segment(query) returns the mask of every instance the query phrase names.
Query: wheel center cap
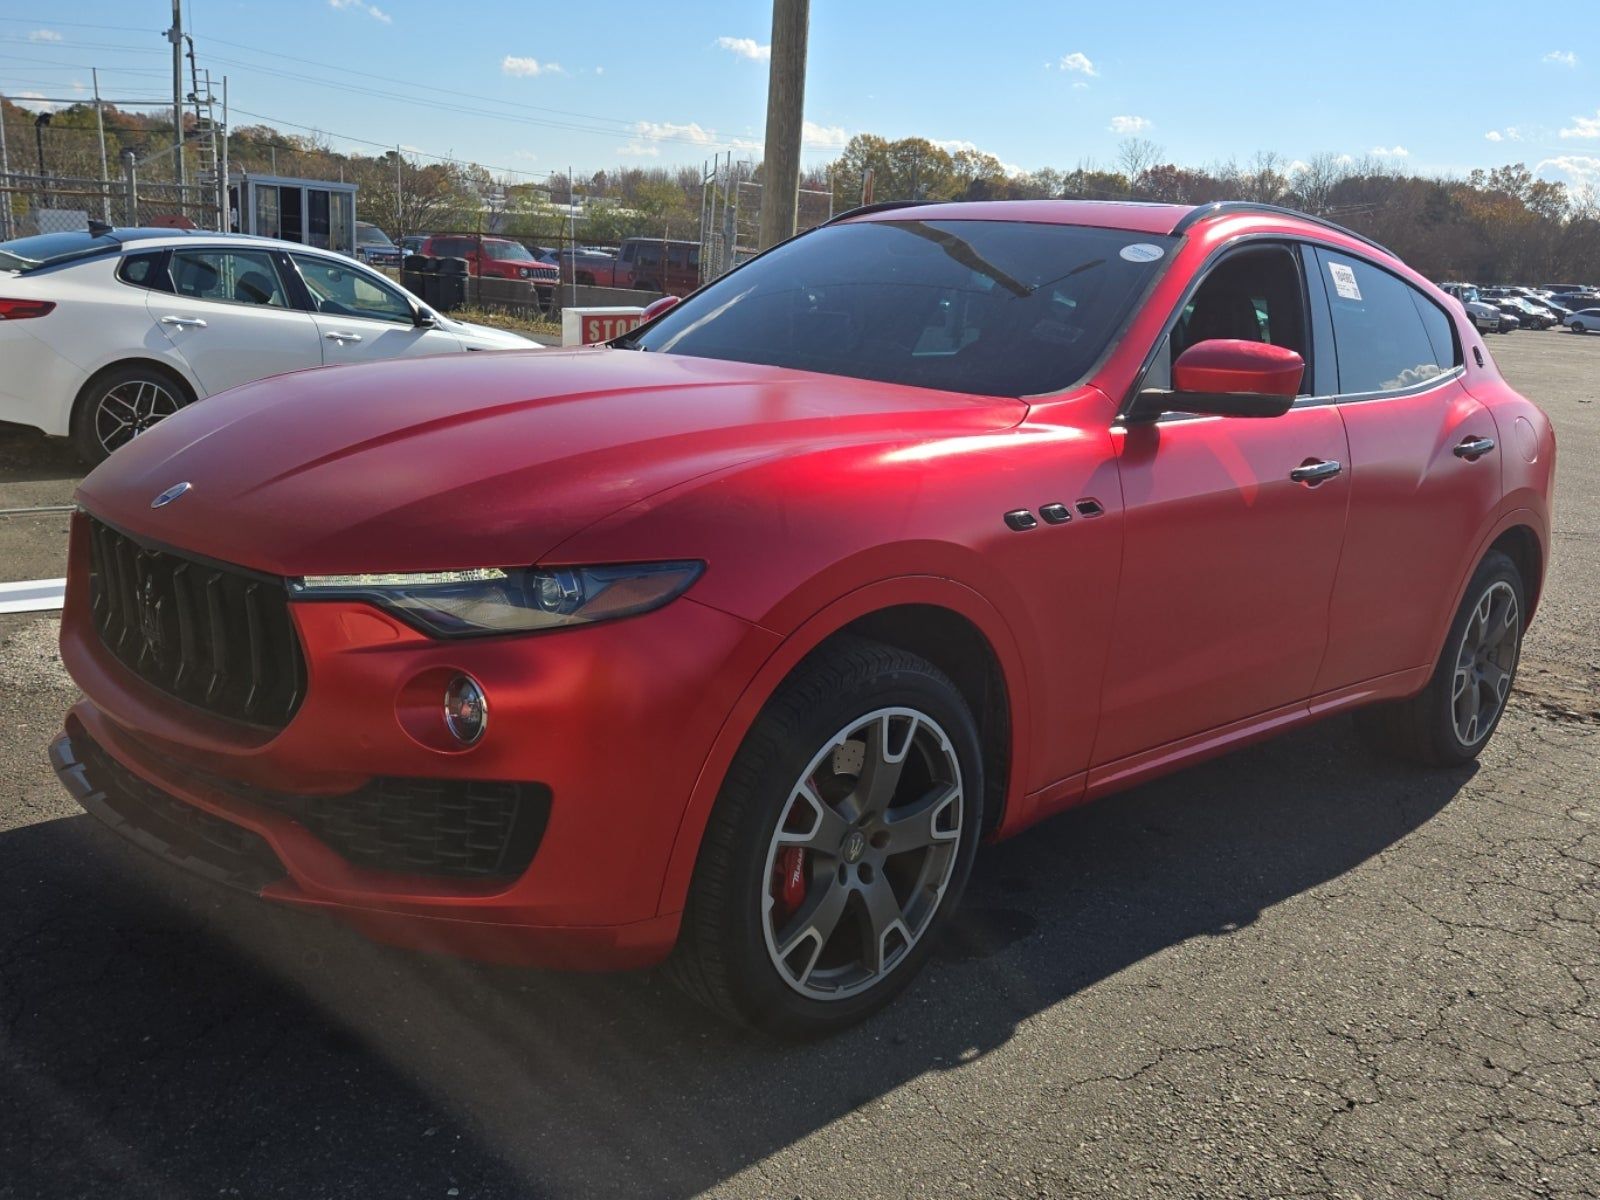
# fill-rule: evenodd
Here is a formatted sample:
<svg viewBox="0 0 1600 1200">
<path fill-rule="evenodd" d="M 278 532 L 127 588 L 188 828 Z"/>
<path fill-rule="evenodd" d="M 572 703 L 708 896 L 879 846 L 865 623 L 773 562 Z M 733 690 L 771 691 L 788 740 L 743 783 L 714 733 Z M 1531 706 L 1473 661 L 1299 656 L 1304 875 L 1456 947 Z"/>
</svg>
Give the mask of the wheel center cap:
<svg viewBox="0 0 1600 1200">
<path fill-rule="evenodd" d="M 865 852 L 867 842 L 865 836 L 858 830 L 852 830 L 844 839 L 841 845 L 841 856 L 846 863 L 853 865 L 859 861 Z"/>
</svg>

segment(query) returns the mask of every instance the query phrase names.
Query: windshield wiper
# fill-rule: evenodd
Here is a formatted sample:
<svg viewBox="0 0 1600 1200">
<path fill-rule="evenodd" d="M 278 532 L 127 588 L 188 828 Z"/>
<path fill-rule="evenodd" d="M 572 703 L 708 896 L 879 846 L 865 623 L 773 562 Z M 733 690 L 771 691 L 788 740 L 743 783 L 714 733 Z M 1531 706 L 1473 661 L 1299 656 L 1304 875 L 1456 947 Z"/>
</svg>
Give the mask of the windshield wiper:
<svg viewBox="0 0 1600 1200">
<path fill-rule="evenodd" d="M 1018 298 L 1025 298 L 1034 290 L 982 256 L 969 242 L 945 230 L 938 229 L 924 222 L 887 222 L 894 228 L 901 229 L 933 242 L 955 261 L 986 277 Z"/>
</svg>

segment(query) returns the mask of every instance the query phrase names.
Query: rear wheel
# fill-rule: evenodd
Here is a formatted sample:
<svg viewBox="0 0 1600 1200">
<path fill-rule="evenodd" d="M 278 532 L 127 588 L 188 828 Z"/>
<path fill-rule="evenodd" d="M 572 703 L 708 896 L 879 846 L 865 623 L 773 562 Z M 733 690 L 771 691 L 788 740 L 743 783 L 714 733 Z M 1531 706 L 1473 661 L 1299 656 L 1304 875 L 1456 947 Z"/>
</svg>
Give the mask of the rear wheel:
<svg viewBox="0 0 1600 1200">
<path fill-rule="evenodd" d="M 74 406 L 72 438 L 76 450 L 86 463 L 95 466 L 116 450 L 192 401 L 187 388 L 169 373 L 153 366 L 133 364 L 104 371 L 91 379 L 80 392 Z"/>
<path fill-rule="evenodd" d="M 1470 583 L 1429 684 L 1420 694 L 1407 700 L 1372 706 L 1356 714 L 1357 727 L 1371 746 L 1390 755 L 1430 765 L 1451 766 L 1477 757 L 1498 725 L 1515 679 L 1523 630 L 1525 585 L 1516 566 L 1508 556 L 1494 550 L 1484 558 Z"/>
<path fill-rule="evenodd" d="M 891 1000 L 923 965 L 964 887 L 981 833 L 983 781 L 975 721 L 954 684 L 927 661 L 895 648 L 853 639 L 836 642 L 803 664 L 769 704 L 739 750 L 707 829 L 671 972 L 688 993 L 729 1018 L 787 1036 L 815 1035 L 849 1025 Z"/>
</svg>

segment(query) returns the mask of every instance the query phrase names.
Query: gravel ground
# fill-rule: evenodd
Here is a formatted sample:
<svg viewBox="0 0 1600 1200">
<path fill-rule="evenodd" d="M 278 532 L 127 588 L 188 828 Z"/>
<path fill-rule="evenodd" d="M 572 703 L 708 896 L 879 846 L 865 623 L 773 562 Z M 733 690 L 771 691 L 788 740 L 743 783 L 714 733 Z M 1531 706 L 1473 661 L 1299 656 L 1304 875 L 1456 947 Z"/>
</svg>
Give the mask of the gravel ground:
<svg viewBox="0 0 1600 1200">
<path fill-rule="evenodd" d="M 720 1028 L 651 976 L 575 977 L 490 970 L 385 951 L 309 918 L 270 910 L 144 860 L 77 812 L 52 779 L 42 753 L 74 691 L 55 659 L 53 618 L 0 618 L 0 1053 L 0 1196 L 302 1197 L 719 1196 L 1592 1197 L 1600 1193 L 1600 367 L 1600 339 L 1547 333 L 1492 340 L 1506 375 L 1553 414 L 1561 447 L 1555 555 L 1513 705 L 1481 764 L 1450 772 L 1411 771 L 1372 759 L 1337 719 L 1067 815 L 981 856 L 958 939 L 902 1002 L 861 1028 L 821 1044 L 779 1047 Z M 66 500 L 75 468 L 57 444 L 0 433 L 0 507 Z M 61 573 L 61 518 L 0 518 L 0 564 L 9 578 Z"/>
</svg>

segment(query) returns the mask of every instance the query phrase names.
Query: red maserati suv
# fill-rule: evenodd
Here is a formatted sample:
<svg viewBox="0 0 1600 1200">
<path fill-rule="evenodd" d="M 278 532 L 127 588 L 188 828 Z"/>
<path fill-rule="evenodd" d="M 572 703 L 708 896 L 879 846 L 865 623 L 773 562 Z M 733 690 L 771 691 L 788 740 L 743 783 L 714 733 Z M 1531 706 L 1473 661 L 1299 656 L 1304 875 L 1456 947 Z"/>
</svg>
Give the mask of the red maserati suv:
<svg viewBox="0 0 1600 1200">
<path fill-rule="evenodd" d="M 1554 441 L 1548 418 L 1504 382 L 1463 310 L 1379 245 L 1323 221 L 1254 204 L 1171 206 L 1058 201 L 877 206 L 854 211 L 761 255 L 605 347 L 373 363 L 273 377 L 194 404 L 131 442 L 83 481 L 73 525 L 61 651 L 83 692 L 52 752 L 58 775 L 86 809 L 147 850 L 272 902 L 325 912 L 391 943 L 515 963 L 615 969 L 663 962 L 691 992 L 730 1017 L 792 1035 L 837 1028 L 888 1001 L 923 965 L 959 900 L 980 841 L 1010 836 L 1046 816 L 1298 724 L 1348 710 L 1380 750 L 1434 765 L 1477 756 L 1500 720 L 1547 564 Z"/>
</svg>

